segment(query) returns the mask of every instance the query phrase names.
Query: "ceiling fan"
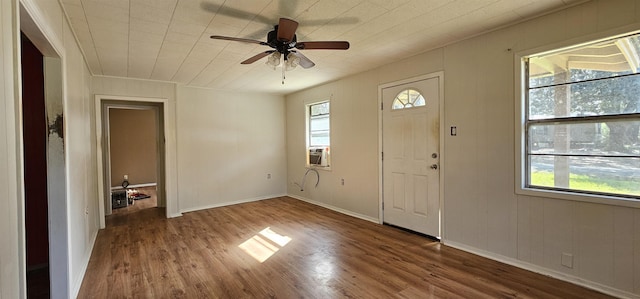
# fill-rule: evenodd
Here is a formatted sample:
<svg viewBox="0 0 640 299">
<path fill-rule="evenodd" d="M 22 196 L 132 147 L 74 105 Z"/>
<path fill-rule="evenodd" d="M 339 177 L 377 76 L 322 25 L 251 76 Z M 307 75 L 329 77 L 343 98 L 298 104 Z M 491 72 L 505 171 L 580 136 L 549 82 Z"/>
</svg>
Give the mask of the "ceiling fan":
<svg viewBox="0 0 640 299">
<path fill-rule="evenodd" d="M 301 50 L 316 50 L 320 49 L 335 50 L 347 50 L 349 47 L 349 42 L 345 41 L 320 41 L 298 42 L 295 34 L 298 27 L 298 22 L 285 18 L 280 18 L 278 23 L 272 31 L 268 32 L 266 42 L 250 39 L 223 36 L 213 35 L 209 37 L 214 39 L 234 41 L 257 44 L 267 46 L 273 49 L 260 53 L 241 62 L 241 64 L 250 64 L 270 55 L 267 65 L 271 66 L 275 69 L 280 63 L 280 57 L 284 57 L 283 74 L 283 85 L 284 83 L 284 73 L 285 69 L 292 69 L 299 65 L 306 69 L 315 66 L 315 63 L 298 51 Z"/>
</svg>

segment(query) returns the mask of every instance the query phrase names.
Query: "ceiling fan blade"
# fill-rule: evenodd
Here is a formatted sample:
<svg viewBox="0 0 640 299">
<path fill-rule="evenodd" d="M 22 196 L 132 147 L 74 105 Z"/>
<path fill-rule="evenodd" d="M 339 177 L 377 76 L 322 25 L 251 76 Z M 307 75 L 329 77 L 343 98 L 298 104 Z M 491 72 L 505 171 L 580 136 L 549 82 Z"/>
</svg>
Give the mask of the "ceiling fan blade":
<svg viewBox="0 0 640 299">
<path fill-rule="evenodd" d="M 224 36 L 213 35 L 209 37 L 212 39 L 226 40 L 231 41 L 236 41 L 240 42 L 257 44 L 264 45 L 269 45 L 266 43 L 261 41 L 249 39 L 241 38 L 230 37 Z"/>
<path fill-rule="evenodd" d="M 314 66 L 316 64 L 300 52 L 292 51 L 291 53 L 295 55 L 300 59 L 299 61 L 299 65 L 306 69 L 310 68 Z"/>
<path fill-rule="evenodd" d="M 273 26 L 272 19 L 261 16 L 250 12 L 232 8 L 228 6 L 217 5 L 212 3 L 208 3 L 203 1 L 200 6 L 203 10 L 211 12 L 211 13 L 225 15 L 231 17 L 253 21 L 258 21 L 261 23 L 271 26 Z"/>
<path fill-rule="evenodd" d="M 290 19 L 284 18 L 280 18 L 278 26 L 277 37 L 278 40 L 288 42 L 293 40 L 296 30 L 298 26 L 298 22 L 295 21 Z"/>
<path fill-rule="evenodd" d="M 296 44 L 296 48 L 301 50 L 320 49 L 343 50 L 349 49 L 350 44 L 346 41 L 314 41 L 310 42 L 300 42 Z"/>
<path fill-rule="evenodd" d="M 275 52 L 275 50 L 270 50 L 258 54 L 240 63 L 243 64 L 250 64 Z"/>
<path fill-rule="evenodd" d="M 303 24 L 300 26 L 323 26 L 348 25 L 357 24 L 360 20 L 359 18 L 353 17 L 337 17 L 339 18 L 327 19 L 304 20 Z"/>
</svg>

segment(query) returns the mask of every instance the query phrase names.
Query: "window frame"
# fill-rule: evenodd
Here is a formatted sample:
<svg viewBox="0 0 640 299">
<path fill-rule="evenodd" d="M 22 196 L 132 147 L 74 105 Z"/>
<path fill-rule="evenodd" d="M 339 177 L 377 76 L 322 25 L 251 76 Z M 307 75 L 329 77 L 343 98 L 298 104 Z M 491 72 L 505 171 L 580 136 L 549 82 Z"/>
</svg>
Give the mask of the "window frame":
<svg viewBox="0 0 640 299">
<path fill-rule="evenodd" d="M 331 156 L 331 134 L 332 130 L 331 128 L 332 124 L 331 119 L 332 110 L 331 99 L 323 99 L 323 100 L 305 103 L 304 108 L 305 106 L 305 160 L 306 160 L 305 164 L 307 168 L 314 168 L 320 170 L 331 170 L 332 161 Z M 315 105 L 323 104 L 325 103 L 329 103 L 329 111 L 328 115 L 329 127 L 329 145 L 311 145 L 311 121 L 312 117 L 311 112 L 311 107 Z M 325 147 L 329 148 L 328 161 L 328 165 L 324 166 L 315 164 L 311 164 L 309 158 L 309 153 L 312 148 L 318 148 L 320 147 Z"/>
<path fill-rule="evenodd" d="M 398 93 L 394 99 L 391 104 L 391 110 L 394 111 L 417 108 L 426 106 L 426 100 L 420 91 L 414 88 L 409 88 L 403 90 Z M 403 105 L 402 107 L 397 108 L 395 107 L 396 101 L 403 103 L 398 99 L 401 94 L 406 92 L 408 97 L 412 91 L 417 93 L 420 98 L 423 98 L 421 103 L 423 104 L 419 105 L 414 104 L 419 101 L 417 97 L 415 101 L 404 104 Z"/>
<path fill-rule="evenodd" d="M 610 205 L 627 207 L 640 208 L 640 199 L 635 197 L 619 196 L 586 191 L 550 188 L 539 186 L 528 186 L 528 145 L 527 140 L 528 104 L 528 79 L 526 59 L 533 56 L 545 55 L 603 41 L 640 33 L 637 26 L 633 28 L 627 28 L 627 30 L 614 32 L 610 31 L 572 39 L 537 48 L 514 53 L 514 72 L 515 118 L 515 193 L 519 195 L 575 201 Z M 592 117 L 570 118 L 574 121 L 581 119 L 586 120 L 594 119 Z M 535 123 L 545 123 L 547 120 L 534 120 Z M 557 118 L 552 120 L 557 122 Z"/>
</svg>

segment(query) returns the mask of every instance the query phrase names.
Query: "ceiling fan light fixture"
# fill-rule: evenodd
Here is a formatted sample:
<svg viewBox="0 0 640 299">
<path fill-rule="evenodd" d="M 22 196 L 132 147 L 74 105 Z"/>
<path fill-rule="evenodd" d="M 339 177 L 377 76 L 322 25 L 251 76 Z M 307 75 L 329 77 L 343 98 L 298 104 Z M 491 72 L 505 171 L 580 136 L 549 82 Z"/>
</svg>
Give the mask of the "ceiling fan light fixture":
<svg viewBox="0 0 640 299">
<path fill-rule="evenodd" d="M 266 65 L 267 65 L 274 69 L 274 70 L 280 65 L 280 61 L 281 55 L 279 52 L 274 52 L 273 54 L 269 55 L 267 61 L 266 60 Z"/>
<path fill-rule="evenodd" d="M 287 71 L 295 69 L 299 64 L 300 60 L 300 58 L 296 55 L 294 53 L 290 53 L 287 55 L 287 59 L 285 59 L 285 66 Z"/>
</svg>

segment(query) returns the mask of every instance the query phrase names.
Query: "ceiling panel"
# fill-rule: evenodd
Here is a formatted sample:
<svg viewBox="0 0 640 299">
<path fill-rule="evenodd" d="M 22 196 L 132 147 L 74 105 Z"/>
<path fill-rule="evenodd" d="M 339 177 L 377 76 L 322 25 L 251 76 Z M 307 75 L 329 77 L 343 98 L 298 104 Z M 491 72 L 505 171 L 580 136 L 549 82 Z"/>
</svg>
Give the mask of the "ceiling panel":
<svg viewBox="0 0 640 299">
<path fill-rule="evenodd" d="M 63 6 L 91 71 L 94 75 L 101 75 L 172 81 L 189 86 L 285 94 L 370 69 L 429 50 L 436 47 L 534 16 L 587 1 L 578 0 L 296 0 L 60 0 Z M 286 73 L 285 85 L 281 84 L 282 68 L 273 69 L 265 65 L 266 57 L 250 65 L 240 65 L 243 60 L 271 48 L 255 44 L 211 39 L 210 34 L 266 41 L 267 34 L 282 16 L 298 21 L 297 41 L 348 40 L 351 44 L 350 50 L 306 50 L 302 52 L 317 65 L 309 69 L 298 68 Z"/>
</svg>

